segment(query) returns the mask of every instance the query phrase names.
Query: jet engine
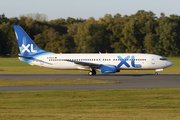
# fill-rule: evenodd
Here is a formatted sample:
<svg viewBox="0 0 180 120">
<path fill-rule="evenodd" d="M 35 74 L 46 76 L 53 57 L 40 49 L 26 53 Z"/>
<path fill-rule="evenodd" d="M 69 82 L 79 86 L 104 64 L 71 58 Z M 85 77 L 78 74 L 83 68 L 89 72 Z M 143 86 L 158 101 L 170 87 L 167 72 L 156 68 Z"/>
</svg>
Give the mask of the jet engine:
<svg viewBox="0 0 180 120">
<path fill-rule="evenodd" d="M 114 65 L 104 65 L 100 67 L 100 73 L 113 73 L 120 72 L 120 70 L 117 70 L 116 66 Z"/>
</svg>

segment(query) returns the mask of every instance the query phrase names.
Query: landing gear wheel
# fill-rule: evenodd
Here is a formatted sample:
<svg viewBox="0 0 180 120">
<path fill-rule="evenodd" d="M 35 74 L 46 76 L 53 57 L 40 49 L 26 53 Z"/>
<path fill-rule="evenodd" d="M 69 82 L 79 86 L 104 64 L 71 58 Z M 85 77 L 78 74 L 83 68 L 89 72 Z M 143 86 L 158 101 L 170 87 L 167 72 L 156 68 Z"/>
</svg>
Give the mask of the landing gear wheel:
<svg viewBox="0 0 180 120">
<path fill-rule="evenodd" d="M 94 69 L 92 72 L 92 75 L 96 75 L 96 71 Z"/>
<path fill-rule="evenodd" d="M 91 72 L 90 70 L 88 73 L 89 76 L 92 76 L 93 74 L 92 70 Z"/>
<path fill-rule="evenodd" d="M 155 71 L 155 75 L 158 75 L 157 71 L 156 73 Z"/>
<path fill-rule="evenodd" d="M 89 76 L 96 75 L 96 71 L 94 70 L 90 71 L 88 73 Z"/>
</svg>

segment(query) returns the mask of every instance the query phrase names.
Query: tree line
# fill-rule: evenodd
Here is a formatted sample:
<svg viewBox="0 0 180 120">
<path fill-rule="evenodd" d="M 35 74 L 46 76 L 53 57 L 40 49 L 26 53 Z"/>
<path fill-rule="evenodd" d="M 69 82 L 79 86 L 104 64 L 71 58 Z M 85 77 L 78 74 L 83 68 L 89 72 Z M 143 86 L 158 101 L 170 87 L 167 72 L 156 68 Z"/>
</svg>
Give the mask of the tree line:
<svg viewBox="0 0 180 120">
<path fill-rule="evenodd" d="M 19 50 L 16 38 L 14 32 L 13 25 L 20 25 L 41 49 L 57 53 L 96 53 L 100 52 L 117 53 L 148 53 L 161 55 L 166 56 L 180 56 L 180 16 L 172 14 L 168 17 L 162 12 L 159 18 L 153 12 L 141 10 L 136 13 L 129 16 L 128 15 L 122 16 L 120 14 L 116 14 L 112 16 L 111 14 L 105 14 L 104 17 L 100 18 L 96 21 L 92 16 L 88 19 L 77 19 L 69 17 L 66 19 L 61 18 L 49 21 L 47 21 L 47 16 L 42 14 L 35 14 L 23 15 L 19 17 L 11 18 L 7 18 L 4 14 L 0 16 L 0 55 L 13 54 L 18 54 Z"/>
</svg>

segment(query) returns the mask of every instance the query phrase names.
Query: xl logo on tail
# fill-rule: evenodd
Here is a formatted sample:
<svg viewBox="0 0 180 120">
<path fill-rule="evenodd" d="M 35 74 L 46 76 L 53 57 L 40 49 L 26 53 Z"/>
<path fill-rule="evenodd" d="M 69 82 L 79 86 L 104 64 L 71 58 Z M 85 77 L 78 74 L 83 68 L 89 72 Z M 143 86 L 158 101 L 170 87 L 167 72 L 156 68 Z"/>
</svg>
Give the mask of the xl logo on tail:
<svg viewBox="0 0 180 120">
<path fill-rule="evenodd" d="M 22 46 L 24 49 L 22 51 L 23 54 L 26 50 L 29 54 L 31 52 L 36 53 L 38 51 L 33 49 L 33 44 L 28 44 L 26 47 L 23 43 Z M 29 50 L 29 48 L 31 45 L 31 50 Z"/>
</svg>

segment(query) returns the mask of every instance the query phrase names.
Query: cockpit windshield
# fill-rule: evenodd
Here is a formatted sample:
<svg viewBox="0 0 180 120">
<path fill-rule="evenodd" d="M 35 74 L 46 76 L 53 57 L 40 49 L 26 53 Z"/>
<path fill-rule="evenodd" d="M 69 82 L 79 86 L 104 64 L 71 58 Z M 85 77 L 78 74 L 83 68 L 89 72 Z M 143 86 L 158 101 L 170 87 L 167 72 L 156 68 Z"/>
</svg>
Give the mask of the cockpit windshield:
<svg viewBox="0 0 180 120">
<path fill-rule="evenodd" d="M 161 58 L 159 59 L 161 60 L 167 60 L 167 59 L 163 57 Z"/>
</svg>

